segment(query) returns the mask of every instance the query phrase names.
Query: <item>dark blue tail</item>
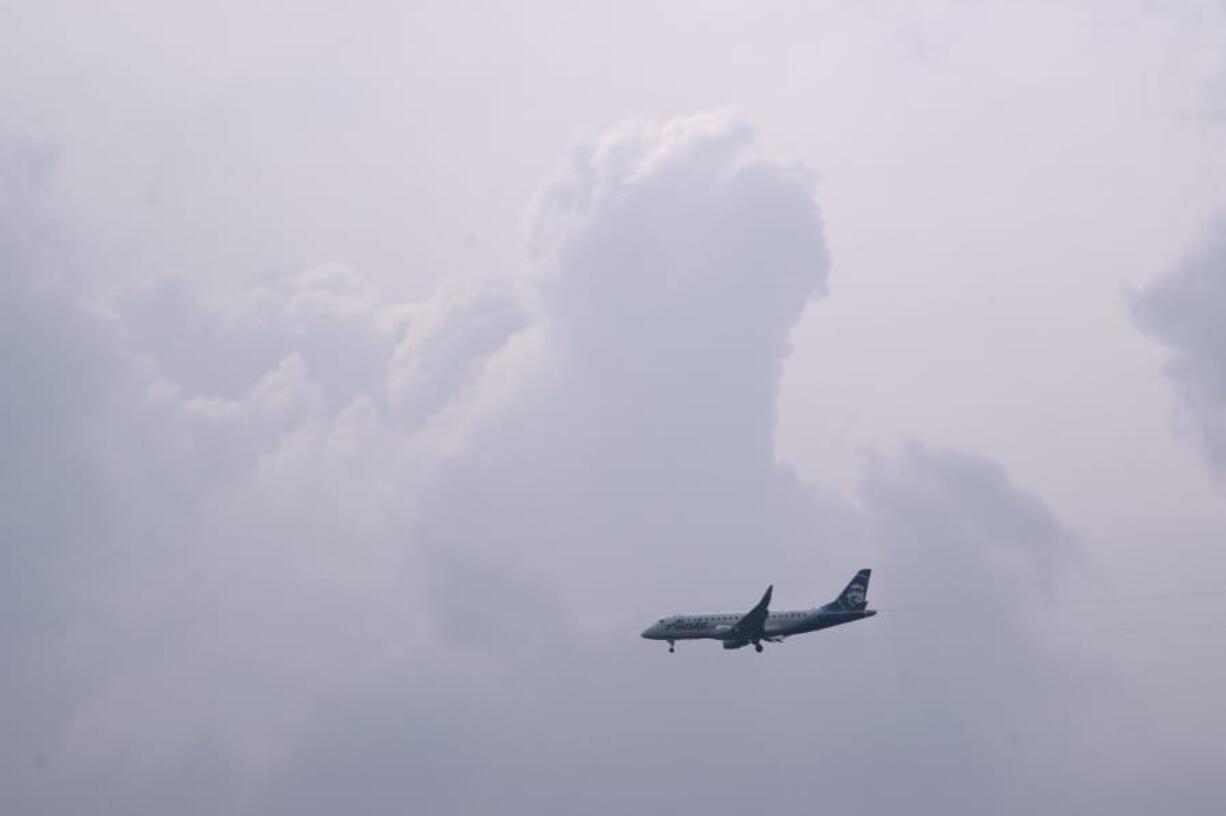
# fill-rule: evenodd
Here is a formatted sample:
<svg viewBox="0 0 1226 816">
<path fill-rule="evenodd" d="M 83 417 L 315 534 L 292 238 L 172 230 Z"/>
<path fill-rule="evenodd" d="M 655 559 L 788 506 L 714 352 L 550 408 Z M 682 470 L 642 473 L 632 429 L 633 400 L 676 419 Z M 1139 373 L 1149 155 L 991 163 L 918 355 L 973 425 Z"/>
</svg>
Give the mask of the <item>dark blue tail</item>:
<svg viewBox="0 0 1226 816">
<path fill-rule="evenodd" d="M 872 569 L 862 569 L 857 573 L 835 601 L 827 605 L 827 608 L 852 611 L 864 610 L 867 605 L 867 591 Z"/>
</svg>

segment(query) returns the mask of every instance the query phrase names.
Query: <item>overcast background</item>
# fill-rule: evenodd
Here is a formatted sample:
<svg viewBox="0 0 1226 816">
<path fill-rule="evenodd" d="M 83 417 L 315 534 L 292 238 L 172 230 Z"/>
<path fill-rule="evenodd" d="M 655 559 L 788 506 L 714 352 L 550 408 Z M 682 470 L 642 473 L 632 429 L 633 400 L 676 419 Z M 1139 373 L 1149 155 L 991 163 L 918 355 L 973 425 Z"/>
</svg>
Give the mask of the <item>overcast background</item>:
<svg viewBox="0 0 1226 816">
<path fill-rule="evenodd" d="M 384 4 L 0 3 L 0 811 L 17 814 L 294 813 L 929 813 L 1220 812 L 1226 797 L 1226 650 L 1226 6 L 1208 2 L 963 3 Z M 662 614 L 746 610 L 772 582 L 778 609 L 822 604 L 867 565 L 878 618 L 754 652 L 683 643 L 674 655 L 637 634 Z"/>
</svg>

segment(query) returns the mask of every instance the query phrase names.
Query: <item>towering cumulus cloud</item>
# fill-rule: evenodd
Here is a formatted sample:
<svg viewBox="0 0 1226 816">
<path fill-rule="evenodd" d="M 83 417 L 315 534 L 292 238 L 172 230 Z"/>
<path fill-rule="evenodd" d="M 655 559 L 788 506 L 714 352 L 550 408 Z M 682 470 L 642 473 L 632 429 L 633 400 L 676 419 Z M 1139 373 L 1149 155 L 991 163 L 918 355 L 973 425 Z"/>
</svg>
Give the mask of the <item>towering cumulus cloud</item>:
<svg viewBox="0 0 1226 816">
<path fill-rule="evenodd" d="M 1134 300 L 1134 314 L 1141 328 L 1170 348 L 1173 354 L 1167 370 L 1178 391 L 1182 404 L 1211 464 L 1219 475 L 1226 475 L 1226 220 L 1216 225 L 1202 246 L 1183 260 L 1169 275 L 1157 281 Z"/>
<path fill-rule="evenodd" d="M 628 126 L 575 153 L 571 164 L 542 194 L 535 209 L 532 268 L 524 284 L 535 316 L 533 327 L 490 366 L 516 369 L 515 393 L 483 420 L 431 503 L 431 534 L 446 537 L 437 547 L 443 558 L 481 562 L 514 552 L 515 562 L 556 576 L 587 604 L 613 604 L 630 577 L 641 588 L 662 577 L 667 585 L 697 562 L 709 564 L 717 582 L 745 574 L 768 575 L 763 565 L 782 556 L 801 530 L 802 496 L 773 455 L 774 398 L 789 331 L 810 297 L 824 291 L 828 263 L 810 177 L 802 169 L 781 167 L 754 155 L 750 128 L 728 115 L 714 114 L 669 122 Z"/>
<path fill-rule="evenodd" d="M 1028 813 L 1068 792 L 1027 783 L 1069 739 L 1050 671 L 1022 638 L 1016 608 L 1040 596 L 1074 542 L 1037 500 L 1015 489 L 1000 469 L 976 457 L 914 448 L 874 461 L 854 502 L 836 502 L 802 486 L 774 454 L 775 401 L 790 330 L 809 300 L 825 293 L 828 259 L 810 173 L 759 157 L 748 125 L 722 113 L 620 127 L 574 155 L 533 206 L 527 269 L 480 285 L 447 285 L 425 303 L 380 303 L 350 269 L 321 267 L 231 293 L 184 281 L 157 281 L 104 305 L 71 293 L 72 262 L 56 258 L 39 213 L 45 163 L 7 155 L 2 224 L 4 410 L 0 633 L 10 669 L 0 674 L 0 705 L 9 753 L 0 771 L 0 810 L 68 814 L 94 806 L 122 813 L 570 812 L 799 810 L 815 803 L 805 789 L 777 785 L 780 772 L 820 779 L 828 807 L 903 807 L 923 794 L 933 806 Z M 909 634 L 883 616 L 850 635 L 758 656 L 697 649 L 675 660 L 635 637 L 649 617 L 698 603 L 737 610 L 773 581 L 783 606 L 818 604 L 857 566 L 878 566 L 877 590 L 918 609 L 963 598 L 979 610 Z M 930 780 L 957 772 L 963 783 L 933 792 Z"/>
</svg>

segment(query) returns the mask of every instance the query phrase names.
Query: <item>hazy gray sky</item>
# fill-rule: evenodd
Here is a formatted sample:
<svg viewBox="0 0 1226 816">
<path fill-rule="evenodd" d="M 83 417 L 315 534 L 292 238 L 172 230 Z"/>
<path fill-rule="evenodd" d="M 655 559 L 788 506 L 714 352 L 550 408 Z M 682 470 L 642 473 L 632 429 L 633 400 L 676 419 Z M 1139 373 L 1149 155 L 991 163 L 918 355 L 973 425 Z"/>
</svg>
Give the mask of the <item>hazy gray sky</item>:
<svg viewBox="0 0 1226 816">
<path fill-rule="evenodd" d="M 0 285 L 0 811 L 18 813 L 787 813 L 823 808 L 874 813 L 1219 812 L 1226 632 L 1226 152 L 1226 7 L 1143 3 L 495 4 L 259 3 L 203 7 L 0 3 Z M 873 566 L 874 620 L 749 654 L 698 643 L 669 654 L 637 633 L 661 614 L 745 609 L 773 582 L 781 609 L 825 602 L 862 566 Z"/>
</svg>

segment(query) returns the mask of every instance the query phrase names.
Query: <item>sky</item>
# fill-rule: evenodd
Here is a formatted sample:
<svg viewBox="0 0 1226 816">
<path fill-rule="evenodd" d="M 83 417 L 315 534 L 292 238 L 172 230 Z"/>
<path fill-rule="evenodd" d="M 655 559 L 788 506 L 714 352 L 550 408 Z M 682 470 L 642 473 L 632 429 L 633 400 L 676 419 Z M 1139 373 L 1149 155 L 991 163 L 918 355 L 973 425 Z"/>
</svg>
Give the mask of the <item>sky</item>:
<svg viewBox="0 0 1226 816">
<path fill-rule="evenodd" d="M 960 3 L 217 3 L 0 3 L 0 811 L 7 813 L 730 813 L 853 809 L 863 813 L 1220 812 L 1226 599 L 1226 5 L 1206 2 Z M 746 611 L 772 583 L 779 610 L 823 604 L 861 567 L 873 567 L 873 619 L 754 651 L 644 642 L 638 632 L 664 614 Z"/>
</svg>

